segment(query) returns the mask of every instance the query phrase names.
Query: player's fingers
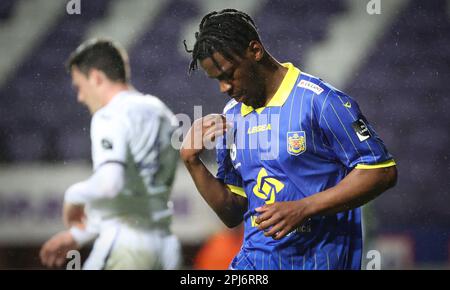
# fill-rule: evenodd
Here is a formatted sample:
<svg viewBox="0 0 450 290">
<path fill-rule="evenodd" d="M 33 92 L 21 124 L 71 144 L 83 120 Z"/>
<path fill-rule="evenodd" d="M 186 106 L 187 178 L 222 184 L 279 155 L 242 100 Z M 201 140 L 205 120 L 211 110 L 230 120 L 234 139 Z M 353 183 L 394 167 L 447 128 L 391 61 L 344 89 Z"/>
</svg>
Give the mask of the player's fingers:
<svg viewBox="0 0 450 290">
<path fill-rule="evenodd" d="M 220 114 L 209 114 L 205 116 L 201 119 L 204 121 L 208 121 L 213 120 L 220 119 L 224 120 L 225 119 L 224 115 Z"/>
<path fill-rule="evenodd" d="M 258 224 L 262 223 L 263 221 L 267 220 L 272 217 L 273 213 L 270 207 L 266 206 L 265 206 L 258 208 L 255 210 L 261 214 L 256 218 L 255 222 Z M 261 210 L 258 210 L 259 209 Z"/>
<path fill-rule="evenodd" d="M 275 236 L 273 237 L 275 240 L 279 240 L 286 236 L 290 231 L 291 230 L 286 227 L 282 229 L 282 230 L 275 234 Z"/>
<path fill-rule="evenodd" d="M 49 258 L 49 256 L 51 252 L 51 246 L 52 248 L 51 242 L 46 242 L 42 247 L 39 254 L 41 259 L 42 264 L 47 265 Z"/>
<path fill-rule="evenodd" d="M 41 249 L 40 255 L 40 259 L 41 263 L 45 266 L 47 265 L 47 255 L 46 251 L 42 251 Z"/>
<path fill-rule="evenodd" d="M 45 255 L 45 250 L 46 252 L 45 247 L 45 243 L 41 248 L 39 252 L 39 257 L 41 261 L 42 261 Z"/>
<path fill-rule="evenodd" d="M 47 258 L 46 266 L 51 268 L 54 267 L 54 263 L 56 259 L 56 254 L 54 253 L 50 253 Z"/>
<path fill-rule="evenodd" d="M 212 130 L 219 130 L 225 131 L 226 129 L 226 123 L 220 122 L 222 121 L 218 122 L 210 121 L 212 122 L 207 122 L 203 123 L 203 127 L 202 128 L 203 134 L 207 134 L 206 133 L 211 131 Z"/>
<path fill-rule="evenodd" d="M 40 254 L 40 258 L 41 262 L 43 265 L 47 265 L 48 261 L 48 251 L 46 249 L 42 249 L 44 250 L 41 250 Z"/>
<path fill-rule="evenodd" d="M 225 129 L 226 128 L 222 127 L 213 126 L 208 128 L 204 130 L 204 136 L 218 133 L 222 133 L 222 135 L 225 131 Z"/>
<path fill-rule="evenodd" d="M 220 136 L 223 136 L 225 133 L 226 132 L 224 128 L 217 128 L 211 132 L 213 134 L 210 134 L 216 138 Z"/>
<path fill-rule="evenodd" d="M 47 263 L 49 267 L 54 267 L 56 265 L 56 261 L 59 255 L 61 255 L 61 250 L 60 248 L 56 248 L 51 251 L 50 251 L 48 256 Z"/>
<path fill-rule="evenodd" d="M 224 126 L 225 122 L 225 120 L 223 116 L 216 114 L 212 115 L 209 115 L 203 118 L 202 123 L 204 127 L 217 126 Z"/>
<path fill-rule="evenodd" d="M 279 224 L 276 224 L 276 225 L 269 229 L 268 231 L 264 232 L 264 236 L 268 237 L 272 237 L 274 240 L 276 236 L 283 228 L 283 226 Z"/>
<path fill-rule="evenodd" d="M 258 223 L 257 221 L 258 227 L 258 229 L 264 231 L 273 226 L 279 222 L 279 218 L 277 216 L 271 215 L 269 218 L 263 217 L 262 221 Z"/>
<path fill-rule="evenodd" d="M 223 129 L 219 129 L 215 128 L 216 129 L 209 129 L 204 135 L 203 140 L 209 142 L 214 142 L 216 138 L 224 135 L 224 131 Z"/>
<path fill-rule="evenodd" d="M 274 238 L 277 233 L 281 231 L 284 227 L 284 224 L 281 222 L 276 224 L 273 227 L 268 230 L 269 231 L 264 232 L 264 235 L 267 237 L 272 237 Z"/>
<path fill-rule="evenodd" d="M 213 130 L 219 130 L 223 132 L 224 132 L 228 129 L 227 128 L 226 124 L 212 124 L 209 126 L 204 126 L 203 129 L 203 134 L 205 134 L 210 131 Z"/>
<path fill-rule="evenodd" d="M 63 252 L 62 254 L 58 256 L 55 260 L 55 264 L 57 267 L 61 267 L 63 264 L 65 260 L 65 256 Z"/>
<path fill-rule="evenodd" d="M 41 261 L 43 265 L 47 267 L 51 267 L 51 260 L 52 262 L 51 255 L 53 254 L 49 253 L 47 253 L 42 257 L 42 261 Z"/>
<path fill-rule="evenodd" d="M 273 225 L 275 222 L 275 220 L 273 219 L 271 214 L 267 214 L 259 217 L 259 221 L 258 219 L 255 221 L 258 225 L 258 229 L 261 230 L 265 230 L 269 227 Z"/>
<path fill-rule="evenodd" d="M 255 211 L 258 212 L 264 212 L 270 209 L 270 205 L 263 205 L 263 206 L 255 208 Z"/>
<path fill-rule="evenodd" d="M 267 212 L 266 212 L 262 214 L 257 217 L 255 221 L 257 225 L 258 224 L 259 225 L 258 228 L 261 227 L 261 224 L 271 218 L 271 214 Z"/>
</svg>

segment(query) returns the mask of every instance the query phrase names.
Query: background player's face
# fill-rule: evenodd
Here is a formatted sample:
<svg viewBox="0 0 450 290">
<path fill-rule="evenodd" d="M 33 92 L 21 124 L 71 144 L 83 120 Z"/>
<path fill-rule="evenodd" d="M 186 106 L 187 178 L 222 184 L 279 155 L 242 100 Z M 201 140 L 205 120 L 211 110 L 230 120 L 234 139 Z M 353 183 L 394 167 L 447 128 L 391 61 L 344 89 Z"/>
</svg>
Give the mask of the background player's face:
<svg viewBox="0 0 450 290">
<path fill-rule="evenodd" d="M 101 106 L 100 98 L 98 95 L 98 83 L 96 79 L 95 73 L 91 71 L 88 76 L 84 75 L 77 67 L 73 67 L 71 71 L 73 85 L 77 91 L 77 100 L 81 103 L 88 107 L 89 110 L 92 114 L 98 110 Z"/>
<path fill-rule="evenodd" d="M 265 87 L 263 79 L 259 76 L 257 68 L 257 63 L 253 60 L 251 55 L 247 52 L 243 57 L 235 56 L 233 61 L 228 60 L 221 54 L 215 51 L 212 56 L 199 62 L 201 66 L 209 77 L 219 80 L 220 91 L 227 94 L 237 101 L 256 108 L 263 106 L 265 102 L 264 89 Z"/>
</svg>

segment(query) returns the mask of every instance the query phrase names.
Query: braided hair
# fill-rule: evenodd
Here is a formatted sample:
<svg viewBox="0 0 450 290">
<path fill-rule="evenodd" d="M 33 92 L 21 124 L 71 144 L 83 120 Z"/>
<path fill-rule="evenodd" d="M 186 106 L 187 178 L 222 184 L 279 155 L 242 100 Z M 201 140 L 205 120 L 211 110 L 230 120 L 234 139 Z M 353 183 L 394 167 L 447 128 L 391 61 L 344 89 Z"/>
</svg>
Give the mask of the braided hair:
<svg viewBox="0 0 450 290">
<path fill-rule="evenodd" d="M 249 45 L 250 41 L 255 40 L 260 41 L 256 26 L 252 18 L 245 13 L 234 9 L 225 9 L 219 12 L 214 11 L 204 16 L 199 25 L 199 31 L 195 33 L 196 42 L 192 50 L 187 49 L 186 41 L 184 41 L 185 48 L 187 52 L 192 54 L 192 60 L 189 66 L 189 73 L 198 68 L 198 62 L 206 58 L 211 57 L 214 52 L 218 52 L 223 55 L 226 59 L 230 61 L 234 59 L 233 55 L 243 56 L 246 49 Z"/>
</svg>

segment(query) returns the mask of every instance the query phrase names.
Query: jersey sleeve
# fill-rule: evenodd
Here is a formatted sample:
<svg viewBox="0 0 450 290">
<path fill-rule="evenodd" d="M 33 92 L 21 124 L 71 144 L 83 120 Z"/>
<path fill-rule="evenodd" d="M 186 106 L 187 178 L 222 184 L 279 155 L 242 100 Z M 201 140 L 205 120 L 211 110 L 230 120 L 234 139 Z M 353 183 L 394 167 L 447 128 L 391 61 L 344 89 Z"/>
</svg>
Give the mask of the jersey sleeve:
<svg viewBox="0 0 450 290">
<path fill-rule="evenodd" d="M 218 170 L 216 178 L 226 184 L 229 189 L 234 193 L 243 197 L 247 197 L 244 190 L 243 185 L 242 178 L 239 172 L 233 166 L 230 154 L 230 150 L 235 150 L 231 144 L 235 142 L 230 142 L 231 134 L 225 134 L 227 135 L 221 136 L 217 139 L 216 150 L 216 161 L 218 165 Z M 227 146 L 227 139 L 228 143 L 229 146 Z"/>
<path fill-rule="evenodd" d="M 242 178 L 240 174 L 233 166 L 231 159 L 229 150 L 226 146 L 226 138 L 222 137 L 217 139 L 216 152 L 216 159 L 218 166 L 218 170 L 216 178 L 220 180 L 234 193 L 243 197 L 247 197 L 243 188 Z"/>
<path fill-rule="evenodd" d="M 387 167 L 395 165 L 395 162 L 383 143 L 367 120 L 362 114 L 358 105 L 352 98 L 342 93 L 330 90 L 323 99 L 317 108 L 320 113 L 319 118 L 319 125 L 329 145 L 339 160 L 348 168 L 369 169 Z"/>
<path fill-rule="evenodd" d="M 126 124 L 121 119 L 116 117 L 114 118 L 108 115 L 96 114 L 93 118 L 91 124 L 91 137 L 93 168 L 96 169 L 100 166 L 106 163 L 112 163 L 110 162 L 119 163 L 124 165 L 126 164 L 127 148 L 127 131 Z"/>
</svg>

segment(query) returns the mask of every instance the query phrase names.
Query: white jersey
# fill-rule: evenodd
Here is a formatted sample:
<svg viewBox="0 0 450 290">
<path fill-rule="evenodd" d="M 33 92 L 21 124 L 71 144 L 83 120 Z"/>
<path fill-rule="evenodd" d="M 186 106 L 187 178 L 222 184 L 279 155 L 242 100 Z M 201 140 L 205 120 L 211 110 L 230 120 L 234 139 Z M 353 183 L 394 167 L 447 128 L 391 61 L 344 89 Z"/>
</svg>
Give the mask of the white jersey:
<svg viewBox="0 0 450 290">
<path fill-rule="evenodd" d="M 115 198 L 104 198 L 93 201 L 86 205 L 86 210 L 90 226 L 96 225 L 102 227 L 112 222 L 118 221 L 136 227 L 168 229 L 172 213 L 169 196 L 177 165 L 178 153 L 171 145 L 171 140 L 178 123 L 172 112 L 156 97 L 139 93 L 135 91 L 123 91 L 116 95 L 107 105 L 96 112 L 92 118 L 91 127 L 92 157 L 94 172 L 105 163 L 121 163 L 125 169 L 125 184 L 123 189 Z"/>
</svg>

